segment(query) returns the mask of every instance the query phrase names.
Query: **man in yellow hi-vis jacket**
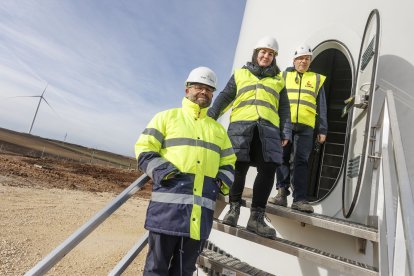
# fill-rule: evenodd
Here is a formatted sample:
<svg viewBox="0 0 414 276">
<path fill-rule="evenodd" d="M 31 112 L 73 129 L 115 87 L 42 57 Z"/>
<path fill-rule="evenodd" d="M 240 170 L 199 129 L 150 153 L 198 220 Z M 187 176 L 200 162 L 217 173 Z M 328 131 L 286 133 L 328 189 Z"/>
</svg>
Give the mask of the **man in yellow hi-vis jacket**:
<svg viewBox="0 0 414 276">
<path fill-rule="evenodd" d="M 215 203 L 218 193 L 228 194 L 234 179 L 234 166 L 236 159 L 228 136 L 224 127 L 206 115 L 209 106 L 216 88 L 216 75 L 211 69 L 204 67 L 199 67 L 191 71 L 186 81 L 185 96 L 182 102 L 182 108 L 172 109 L 156 114 L 141 135 L 135 146 L 135 150 L 139 169 L 147 174 L 153 181 L 153 190 L 146 217 L 145 228 L 149 230 L 149 249 L 144 270 L 144 275 L 192 275 L 195 270 L 196 259 L 202 251 L 205 240 L 209 237 L 212 225 Z"/>
<path fill-rule="evenodd" d="M 283 148 L 283 163 L 277 170 L 277 184 L 278 194 L 268 202 L 283 206 L 287 206 L 287 197 L 290 193 L 289 190 L 291 179 L 291 174 L 293 174 L 292 184 L 293 188 L 293 202 L 291 208 L 301 211 L 311 213 L 314 211 L 312 207 L 307 200 L 308 177 L 308 160 L 312 150 L 314 133 L 316 131 L 317 143 L 324 143 L 326 138 L 328 126 L 327 123 L 327 109 L 324 89 L 323 87 L 326 77 L 310 71 L 309 68 L 312 58 L 312 49 L 307 45 L 301 45 L 295 50 L 293 58 L 293 68 L 288 68 L 281 74 L 284 78 L 290 104 L 291 119 L 293 126 L 293 142 Z M 289 164 L 292 151 L 294 153 L 293 162 L 293 171 L 292 173 Z"/>
</svg>

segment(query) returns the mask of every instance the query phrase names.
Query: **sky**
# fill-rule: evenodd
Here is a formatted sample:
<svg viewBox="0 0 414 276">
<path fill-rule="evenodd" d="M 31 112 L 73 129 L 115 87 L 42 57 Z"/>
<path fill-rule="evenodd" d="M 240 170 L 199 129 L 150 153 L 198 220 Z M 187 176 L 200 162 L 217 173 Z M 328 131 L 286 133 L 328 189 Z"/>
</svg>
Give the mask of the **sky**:
<svg viewBox="0 0 414 276">
<path fill-rule="evenodd" d="M 0 5 L 0 127 L 20 132 L 29 132 L 42 91 L 46 101 L 41 102 L 31 133 L 35 135 L 108 151 L 128 156 L 134 156 L 134 144 L 149 121 L 156 113 L 166 109 L 180 107 L 184 92 L 184 83 L 191 69 L 200 66 L 207 66 L 214 70 L 218 77 L 218 92 L 224 87 L 230 77 L 245 6 L 245 0 L 85 0 L 1 0 Z"/>
</svg>

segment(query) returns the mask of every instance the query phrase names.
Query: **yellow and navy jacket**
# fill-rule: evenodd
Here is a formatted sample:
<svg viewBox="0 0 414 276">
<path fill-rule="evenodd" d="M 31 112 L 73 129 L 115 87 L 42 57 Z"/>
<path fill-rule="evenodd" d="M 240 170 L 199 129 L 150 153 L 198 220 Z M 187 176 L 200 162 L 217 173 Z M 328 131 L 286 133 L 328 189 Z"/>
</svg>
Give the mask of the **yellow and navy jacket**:
<svg viewBox="0 0 414 276">
<path fill-rule="evenodd" d="M 309 71 L 302 74 L 296 71 L 293 67 L 290 67 L 281 74 L 285 80 L 287 93 L 289 98 L 291 111 L 291 121 L 295 124 L 304 124 L 317 129 L 319 134 L 327 134 L 327 111 L 325 95 L 323 87 L 326 77 L 322 75 Z"/>
<path fill-rule="evenodd" d="M 280 164 L 282 161 L 282 154 L 281 139 L 286 139 L 291 140 L 291 129 L 289 101 L 287 95 L 283 78 L 272 70 L 268 72 L 271 67 L 263 68 L 250 62 L 242 68 L 236 70 L 228 82 L 224 90 L 221 92 L 208 112 L 209 116 L 216 119 L 231 107 L 230 122 L 228 133 L 230 138 L 238 161 L 248 162 L 251 161 L 250 154 L 250 146 L 252 141 L 255 128 L 257 127 L 263 149 L 263 157 L 265 162 L 272 162 Z"/>
<path fill-rule="evenodd" d="M 153 179 L 153 190 L 146 217 L 145 228 L 151 231 L 171 235 L 189 237 L 196 240 L 208 238 L 211 230 L 216 199 L 219 192 L 223 194 L 228 194 L 234 179 L 234 166 L 236 158 L 226 131 L 220 124 L 206 115 L 208 108 L 203 108 L 184 97 L 181 108 L 172 109 L 156 114 L 141 135 L 135 145 L 135 153 L 138 160 L 138 168 Z"/>
</svg>

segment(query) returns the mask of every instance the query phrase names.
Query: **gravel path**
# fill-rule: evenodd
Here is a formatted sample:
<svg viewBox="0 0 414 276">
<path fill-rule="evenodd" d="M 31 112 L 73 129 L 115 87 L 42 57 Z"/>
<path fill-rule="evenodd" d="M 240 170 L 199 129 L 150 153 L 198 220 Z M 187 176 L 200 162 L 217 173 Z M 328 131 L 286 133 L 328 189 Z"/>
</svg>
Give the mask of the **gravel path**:
<svg viewBox="0 0 414 276">
<path fill-rule="evenodd" d="M 104 192 L 91 192 L 51 188 L 29 187 L 18 183 L 24 180 L 11 176 L 0 175 L 0 275 L 22 275 L 31 268 L 114 198 L 117 194 Z M 134 197 L 128 201 L 70 253 L 61 260 L 47 275 L 107 275 L 138 239 L 143 235 L 145 230 L 143 227 L 148 200 Z M 123 275 L 141 275 L 146 253 L 145 249 Z"/>
</svg>

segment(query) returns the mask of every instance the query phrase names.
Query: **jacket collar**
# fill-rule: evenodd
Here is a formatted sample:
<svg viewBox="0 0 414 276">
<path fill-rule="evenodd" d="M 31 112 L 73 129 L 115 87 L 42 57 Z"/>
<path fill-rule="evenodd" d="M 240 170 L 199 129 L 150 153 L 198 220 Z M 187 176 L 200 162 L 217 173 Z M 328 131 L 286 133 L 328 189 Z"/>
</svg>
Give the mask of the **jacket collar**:
<svg viewBox="0 0 414 276">
<path fill-rule="evenodd" d="M 184 97 L 182 101 L 182 109 L 187 113 L 191 115 L 192 117 L 197 118 L 204 118 L 207 116 L 207 112 L 208 108 L 202 108 L 197 104 L 189 100 L 185 97 Z"/>
<path fill-rule="evenodd" d="M 272 65 L 267 67 L 262 67 L 258 65 L 251 62 L 247 62 L 247 64 L 242 68 L 246 68 L 247 69 L 258 78 L 273 77 L 278 74 L 275 66 Z"/>
</svg>

